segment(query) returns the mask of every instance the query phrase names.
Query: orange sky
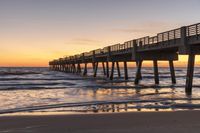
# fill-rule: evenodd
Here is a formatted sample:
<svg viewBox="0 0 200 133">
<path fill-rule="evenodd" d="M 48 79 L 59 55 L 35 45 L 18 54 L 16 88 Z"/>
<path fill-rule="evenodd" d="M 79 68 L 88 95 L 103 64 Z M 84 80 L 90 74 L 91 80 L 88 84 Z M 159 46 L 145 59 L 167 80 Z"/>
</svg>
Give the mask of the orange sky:
<svg viewBox="0 0 200 133">
<path fill-rule="evenodd" d="M 131 40 L 146 36 L 155 36 L 157 33 L 169 30 L 183 26 L 199 22 L 199 18 L 196 13 L 200 11 L 199 6 L 200 2 L 195 0 L 188 1 L 184 1 L 180 4 L 179 0 L 168 1 L 164 0 L 146 1 L 139 1 L 127 0 L 126 2 L 117 0 L 113 3 L 112 0 L 105 2 L 106 1 L 88 0 L 64 1 L 49 0 L 48 3 L 42 0 L 30 1 L 25 0 L 9 1 L 5 0 L 0 2 L 0 19 L 1 17 L 0 26 L 0 66 L 48 66 L 48 62 L 53 59 L 89 51 L 95 49 L 102 48 L 106 46 Z M 175 64 L 181 66 L 187 62 L 187 57 L 181 56 L 179 62 Z M 161 67 L 166 63 L 160 63 Z M 140 10 L 141 7 L 147 10 Z M 188 10 L 183 10 L 185 6 Z M 170 6 L 170 11 L 168 7 L 168 6 Z"/>
</svg>

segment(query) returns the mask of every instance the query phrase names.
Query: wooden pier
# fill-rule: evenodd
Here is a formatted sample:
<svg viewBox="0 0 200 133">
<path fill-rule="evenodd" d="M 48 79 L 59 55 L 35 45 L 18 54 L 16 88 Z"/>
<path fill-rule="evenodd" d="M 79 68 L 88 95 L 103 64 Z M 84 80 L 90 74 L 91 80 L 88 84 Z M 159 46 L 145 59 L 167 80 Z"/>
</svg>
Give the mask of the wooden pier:
<svg viewBox="0 0 200 133">
<path fill-rule="evenodd" d="M 135 84 L 139 84 L 139 82 L 142 78 L 141 70 L 143 61 L 152 61 L 154 69 L 154 76 L 155 84 L 159 84 L 159 78 L 158 61 L 165 61 L 169 62 L 169 68 L 171 76 L 172 84 L 176 84 L 176 80 L 173 61 L 178 61 L 178 55 L 189 55 L 188 60 L 188 66 L 187 70 L 185 90 L 187 94 L 192 94 L 193 72 L 194 72 L 195 56 L 196 55 L 200 54 L 200 23 L 192 25 L 186 26 L 161 33 L 159 33 L 153 37 L 149 37 L 149 36 L 124 42 L 123 44 L 117 44 L 105 47 L 101 49 L 97 49 L 92 51 L 79 54 L 51 61 L 49 63 L 50 70 L 59 71 L 70 73 L 75 73 L 85 75 L 87 75 L 87 68 L 89 63 L 91 63 L 93 68 L 93 76 L 96 78 L 99 64 L 102 63 L 103 73 L 105 76 L 111 80 L 113 80 L 114 73 L 114 69 L 116 68 L 118 76 L 121 77 L 119 62 L 124 62 L 124 79 L 128 81 L 128 73 L 127 62 L 135 62 L 137 67 L 136 71 L 135 80 Z M 82 73 L 81 65 L 84 64 L 83 72 Z M 111 64 L 111 66 L 108 65 Z"/>
</svg>

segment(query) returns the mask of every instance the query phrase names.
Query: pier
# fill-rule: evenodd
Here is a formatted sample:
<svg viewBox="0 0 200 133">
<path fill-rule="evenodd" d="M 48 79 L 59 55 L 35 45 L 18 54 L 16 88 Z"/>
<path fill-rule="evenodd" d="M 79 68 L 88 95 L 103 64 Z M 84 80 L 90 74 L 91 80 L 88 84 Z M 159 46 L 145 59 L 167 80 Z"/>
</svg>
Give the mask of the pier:
<svg viewBox="0 0 200 133">
<path fill-rule="evenodd" d="M 96 77 L 98 69 L 100 63 L 102 63 L 103 73 L 105 77 L 111 80 L 115 79 L 114 78 L 114 69 L 118 70 L 117 71 L 118 77 L 121 77 L 119 62 L 123 62 L 124 66 L 124 79 L 128 81 L 128 73 L 127 62 L 136 62 L 136 72 L 134 84 L 139 84 L 139 81 L 142 80 L 142 75 L 141 70 L 143 61 L 152 61 L 154 70 L 154 76 L 155 84 L 159 84 L 159 76 L 158 61 L 167 61 L 169 64 L 169 72 L 170 70 L 172 84 L 176 84 L 176 79 L 174 67 L 174 61 L 178 61 L 178 55 L 188 55 L 188 62 L 186 80 L 185 88 L 185 92 L 190 95 L 192 92 L 192 88 L 195 59 L 195 55 L 200 55 L 200 23 L 187 26 L 156 34 L 158 35 L 151 37 L 147 36 L 142 38 L 136 39 L 131 40 L 123 43 L 124 44 L 117 44 L 108 46 L 101 49 L 97 49 L 89 52 L 86 52 L 72 56 L 56 59 L 49 62 L 50 70 L 59 71 L 69 73 L 76 73 L 82 75 L 87 75 L 88 63 L 92 64 L 93 70 L 93 76 Z M 85 66 L 82 70 L 81 65 Z"/>
</svg>

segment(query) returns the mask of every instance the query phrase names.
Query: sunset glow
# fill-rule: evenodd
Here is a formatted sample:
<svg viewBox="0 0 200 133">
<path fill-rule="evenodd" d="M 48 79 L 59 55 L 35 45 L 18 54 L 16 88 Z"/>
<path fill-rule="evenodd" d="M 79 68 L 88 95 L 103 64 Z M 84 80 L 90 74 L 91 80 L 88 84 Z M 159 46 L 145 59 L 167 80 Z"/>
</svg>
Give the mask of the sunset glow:
<svg viewBox="0 0 200 133">
<path fill-rule="evenodd" d="M 53 59 L 84 52 L 100 48 L 117 43 L 122 43 L 126 41 L 149 35 L 150 36 L 156 35 L 158 33 L 182 26 L 199 22 L 199 17 L 194 16 L 199 12 L 199 7 L 200 1 L 196 0 L 188 1 L 183 1 L 179 4 L 180 0 L 173 1 L 174 5 L 167 1 L 161 0 L 151 0 L 153 1 L 145 0 L 138 1 L 128 0 L 124 1 L 116 0 L 101 1 L 97 0 L 65 0 L 67 1 L 60 0 L 56 1 L 50 0 L 20 0 L 16 1 L 12 0 L 4 0 L 0 2 L 0 19 L 1 17 L 0 26 L 1 31 L 0 34 L 0 45 L 1 49 L 0 56 L 0 66 L 48 66 L 48 62 Z M 184 66 L 187 60 L 187 56 L 180 56 L 180 60 L 175 64 L 178 66 Z M 166 63 L 161 63 L 158 65 L 166 66 Z M 138 8 L 142 6 L 145 10 Z M 151 63 L 147 62 L 146 65 L 150 65 Z M 199 60 L 197 59 L 197 65 Z"/>
</svg>

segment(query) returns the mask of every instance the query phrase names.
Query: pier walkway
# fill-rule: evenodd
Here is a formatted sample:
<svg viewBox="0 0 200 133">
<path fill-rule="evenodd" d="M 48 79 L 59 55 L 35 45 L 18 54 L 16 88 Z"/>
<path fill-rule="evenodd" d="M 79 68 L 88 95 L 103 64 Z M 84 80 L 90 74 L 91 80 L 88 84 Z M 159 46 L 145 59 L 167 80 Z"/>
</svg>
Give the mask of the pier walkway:
<svg viewBox="0 0 200 133">
<path fill-rule="evenodd" d="M 87 67 L 90 62 L 93 67 L 93 76 L 95 77 L 97 76 L 98 64 L 102 63 L 103 72 L 105 76 L 111 80 L 113 80 L 114 69 L 116 64 L 118 75 L 120 78 L 121 76 L 119 65 L 119 61 L 124 63 L 124 79 L 128 81 L 128 75 L 127 62 L 135 62 L 137 67 L 136 71 L 135 80 L 135 84 L 139 84 L 139 82 L 142 78 L 141 69 L 143 61 L 153 61 L 154 72 L 154 76 L 155 84 L 159 84 L 158 61 L 168 61 L 170 69 L 172 83 L 175 84 L 176 80 L 173 61 L 178 61 L 178 55 L 189 55 L 188 61 L 185 90 L 187 94 L 192 94 L 192 86 L 194 69 L 195 59 L 195 55 L 200 54 L 200 23 L 192 25 L 186 26 L 157 34 L 156 36 L 151 37 L 147 36 L 142 38 L 132 40 L 125 42 L 122 44 L 117 44 L 105 47 L 101 49 L 97 49 L 89 52 L 86 52 L 72 56 L 67 57 L 54 60 L 49 62 L 49 66 L 51 70 L 64 72 L 71 73 L 78 73 L 83 75 L 87 75 Z M 82 72 L 81 65 L 85 65 Z M 111 68 L 109 65 L 111 62 Z"/>
</svg>

